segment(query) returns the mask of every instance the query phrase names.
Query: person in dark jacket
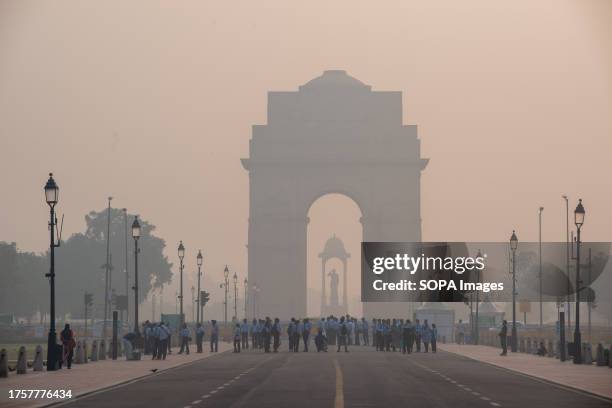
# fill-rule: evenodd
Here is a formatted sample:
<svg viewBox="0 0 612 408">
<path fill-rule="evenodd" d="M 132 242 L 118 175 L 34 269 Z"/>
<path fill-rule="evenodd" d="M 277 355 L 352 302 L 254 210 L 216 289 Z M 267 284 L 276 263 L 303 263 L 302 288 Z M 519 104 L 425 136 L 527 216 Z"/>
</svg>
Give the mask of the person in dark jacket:
<svg viewBox="0 0 612 408">
<path fill-rule="evenodd" d="M 500 331 L 499 334 L 502 350 L 501 356 L 506 356 L 507 354 L 507 321 L 503 320 L 502 326 Z"/>
<path fill-rule="evenodd" d="M 73 332 L 70 328 L 70 324 L 65 324 L 64 328 L 60 334 L 60 338 L 63 346 L 63 361 L 66 365 L 68 369 L 71 369 L 72 360 L 73 358 L 74 350 L 76 343 Z"/>
</svg>

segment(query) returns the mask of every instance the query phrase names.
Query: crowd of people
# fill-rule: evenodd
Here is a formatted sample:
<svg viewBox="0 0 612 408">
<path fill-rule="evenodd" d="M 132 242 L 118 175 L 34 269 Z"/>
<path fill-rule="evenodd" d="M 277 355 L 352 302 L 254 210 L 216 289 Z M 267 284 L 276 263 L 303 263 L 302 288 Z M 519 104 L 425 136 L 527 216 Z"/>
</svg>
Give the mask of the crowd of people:
<svg viewBox="0 0 612 408">
<path fill-rule="evenodd" d="M 266 352 L 278 352 L 281 342 L 281 337 L 285 334 L 288 341 L 288 352 L 308 352 L 312 337 L 317 352 L 327 352 L 330 346 L 335 346 L 337 352 L 343 351 L 348 352 L 348 346 L 355 345 L 373 346 L 378 351 L 400 351 L 406 353 L 431 351 L 435 353 L 438 334 L 435 323 L 430 326 L 425 319 L 422 324 L 418 319 L 413 323 L 408 319 L 372 319 L 370 323 L 364 318 L 358 319 L 348 315 L 339 317 L 332 316 L 320 318 L 315 323 L 308 318 L 301 319 L 291 318 L 284 329 L 278 318 L 253 319 L 250 323 L 245 319 L 241 322 L 234 323 L 233 339 L 234 343 L 234 352 L 239 352 L 250 347 L 257 349 L 262 349 Z"/>
<path fill-rule="evenodd" d="M 282 337 L 288 340 L 288 352 L 309 352 L 312 340 L 317 352 L 327 352 L 330 346 L 335 347 L 337 352 L 348 352 L 351 345 L 373 346 L 377 351 L 400 351 L 405 354 L 415 352 L 435 353 L 438 336 L 436 325 L 425 320 L 421 323 L 417 318 L 414 323 L 409 319 L 373 319 L 369 321 L 364 318 L 359 319 L 348 315 L 339 317 L 329 316 L 313 321 L 309 318 L 292 318 L 283 326 L 278 318 L 253 319 L 250 323 L 247 319 L 233 322 L 231 331 L 234 352 L 238 353 L 249 348 L 262 350 L 267 353 L 279 351 Z M 171 346 L 172 331 L 165 322 L 154 323 L 147 321 L 143 325 L 144 355 L 152 355 L 152 359 L 165 359 L 167 355 L 172 353 Z M 209 338 L 211 352 L 217 352 L 220 332 L 220 327 L 216 320 L 211 320 L 206 329 L 200 322 L 194 327 L 196 352 L 202 353 L 205 335 Z M 189 346 L 192 341 L 192 330 L 184 323 L 178 332 L 180 348 L 178 354 L 190 354 Z M 129 340 L 129 333 L 125 338 Z"/>
</svg>

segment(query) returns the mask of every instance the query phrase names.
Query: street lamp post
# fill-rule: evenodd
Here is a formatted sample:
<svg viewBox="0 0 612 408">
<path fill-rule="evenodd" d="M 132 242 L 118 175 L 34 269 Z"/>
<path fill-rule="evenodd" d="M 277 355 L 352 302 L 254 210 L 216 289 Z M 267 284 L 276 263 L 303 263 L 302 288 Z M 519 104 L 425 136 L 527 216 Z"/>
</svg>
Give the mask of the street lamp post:
<svg viewBox="0 0 612 408">
<path fill-rule="evenodd" d="M 180 316 L 180 327 L 182 327 L 184 323 L 183 306 L 183 266 L 184 268 L 183 262 L 185 251 L 182 241 L 181 240 L 178 249 L 178 255 L 180 262 L 180 279 L 179 298 L 180 312 L 179 310 Z"/>
<path fill-rule="evenodd" d="M 127 208 L 122 209 L 124 215 L 125 239 L 124 241 L 125 245 L 125 257 L 124 261 L 125 273 L 125 293 L 126 299 L 125 308 L 126 306 L 125 314 L 126 322 L 130 321 L 129 320 L 129 278 L 128 255 L 128 223 Z"/>
<path fill-rule="evenodd" d="M 50 220 L 49 224 L 50 234 L 50 269 L 48 274 L 46 274 L 50 282 L 50 326 L 48 335 L 47 354 L 47 371 L 54 371 L 58 369 L 58 365 L 59 359 L 55 326 L 55 264 L 54 249 L 60 245 L 60 239 L 56 243 L 55 234 L 56 223 L 55 208 L 59 197 L 59 188 L 54 179 L 52 173 L 49 173 L 49 178 L 44 188 L 46 201 L 50 208 Z"/>
<path fill-rule="evenodd" d="M 235 271 L 233 276 L 234 294 L 234 317 L 237 321 L 238 318 L 237 311 L 237 287 L 238 277 L 236 272 Z"/>
<path fill-rule="evenodd" d="M 103 332 L 103 338 L 106 338 L 107 334 L 107 323 L 109 318 L 110 310 L 111 306 L 109 300 L 109 296 L 111 285 L 111 269 L 110 246 L 110 234 L 111 212 L 111 202 L 114 197 L 108 197 L 107 218 L 106 251 L 105 276 L 105 294 L 104 305 L 105 309 L 104 313 Z"/>
<path fill-rule="evenodd" d="M 570 307 L 571 293 L 570 263 L 570 241 L 569 218 L 569 204 L 567 195 L 562 195 L 566 205 L 566 268 L 567 282 L 566 280 L 567 288 L 567 297 L 566 301 L 567 319 L 567 324 L 568 332 L 571 328 L 571 311 Z"/>
<path fill-rule="evenodd" d="M 133 288 L 134 292 L 134 332 L 138 338 L 140 337 L 139 326 L 139 300 L 138 285 L 139 281 L 138 276 L 138 255 L 139 253 L 138 242 L 141 235 L 141 226 L 136 215 L 132 224 L 132 236 L 134 240 L 134 257 L 135 261 L 134 266 L 134 284 Z"/>
<path fill-rule="evenodd" d="M 581 351 L 580 315 L 580 292 L 581 288 L 580 271 L 580 248 L 581 240 L 580 236 L 581 232 L 581 228 L 584 223 L 585 214 L 585 210 L 582 204 L 582 200 L 579 198 L 579 202 L 574 212 L 575 218 L 575 224 L 577 228 L 576 251 L 576 280 L 575 284 L 576 298 L 576 307 L 575 305 L 576 312 L 575 321 L 574 344 L 574 355 L 573 362 L 576 364 L 582 364 Z"/>
<path fill-rule="evenodd" d="M 201 294 L 201 277 L 202 273 L 201 271 L 201 267 L 203 263 L 203 256 L 201 250 L 199 250 L 197 257 L 198 274 L 197 285 L 197 298 L 196 302 L 197 308 L 197 322 L 195 323 L 201 323 L 200 305 L 201 299 L 200 300 Z"/>
<path fill-rule="evenodd" d="M 247 299 L 248 291 L 248 280 L 245 276 L 244 283 L 244 318 L 247 319 L 247 311 L 248 303 Z"/>
<path fill-rule="evenodd" d="M 517 352 L 517 340 L 516 317 L 516 264 L 515 260 L 516 256 L 516 252 L 518 245 L 518 240 L 514 230 L 510 239 L 510 246 L 512 253 L 512 317 L 511 348 L 511 352 Z"/>
<path fill-rule="evenodd" d="M 228 300 L 229 278 L 228 280 L 229 274 L 229 270 L 227 265 L 226 264 L 224 271 L 224 291 L 225 296 L 224 305 L 224 317 L 225 323 L 227 326 L 227 316 Z"/>
<path fill-rule="evenodd" d="M 479 291 L 476 291 L 476 302 L 475 309 L 476 307 L 475 328 L 475 333 L 474 344 L 478 345 L 479 343 Z M 476 270 L 477 280 L 477 284 L 480 283 L 480 279 L 481 279 L 480 275 L 481 271 L 477 269 Z M 482 258 L 483 256 L 480 250 L 478 250 L 477 257 Z"/>
<path fill-rule="evenodd" d="M 544 327 L 543 326 L 543 287 L 542 264 L 542 213 L 545 208 L 541 206 L 538 213 L 539 219 L 539 301 L 540 323 L 540 328 Z"/>
<path fill-rule="evenodd" d="M 192 284 L 191 291 L 191 302 L 192 308 L 191 306 L 192 312 L 192 317 L 191 321 L 193 322 L 195 319 L 195 288 Z"/>
</svg>

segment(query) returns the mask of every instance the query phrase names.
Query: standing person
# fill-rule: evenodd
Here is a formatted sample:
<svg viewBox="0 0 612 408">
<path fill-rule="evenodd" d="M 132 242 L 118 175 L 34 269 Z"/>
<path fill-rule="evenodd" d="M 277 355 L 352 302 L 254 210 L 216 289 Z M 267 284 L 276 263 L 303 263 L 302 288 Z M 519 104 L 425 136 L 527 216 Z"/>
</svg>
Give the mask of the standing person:
<svg viewBox="0 0 612 408">
<path fill-rule="evenodd" d="M 429 342 L 430 344 L 432 334 L 427 319 L 425 319 L 422 328 L 422 335 L 421 333 L 423 343 L 424 345 L 424 349 L 425 353 L 429 353 Z"/>
<path fill-rule="evenodd" d="M 293 351 L 294 349 L 293 342 L 295 327 L 295 318 L 292 317 L 289 324 L 287 328 L 289 351 Z"/>
<path fill-rule="evenodd" d="M 211 324 L 210 345 L 210 352 L 218 352 L 219 329 L 219 328 L 216 320 L 211 320 Z"/>
<path fill-rule="evenodd" d="M 358 346 L 360 345 L 360 338 L 362 330 L 361 322 L 358 319 L 354 318 L 353 319 L 355 333 L 354 336 L 355 341 L 354 342 L 355 345 Z"/>
<path fill-rule="evenodd" d="M 416 348 L 416 352 L 421 352 L 421 345 L 422 327 L 420 324 L 420 320 L 416 318 L 415 323 L 415 336 Z"/>
<path fill-rule="evenodd" d="M 457 343 L 459 344 L 463 344 L 465 343 L 465 339 L 464 326 L 461 319 L 460 319 L 457 326 Z"/>
<path fill-rule="evenodd" d="M 271 341 L 271 337 L 272 323 L 270 317 L 266 317 L 264 324 L 262 328 L 263 344 L 265 353 L 269 353 L 270 351 Z"/>
<path fill-rule="evenodd" d="M 352 319 L 347 313 L 345 322 L 347 326 L 348 336 L 347 334 L 348 345 L 352 345 L 353 343 L 353 338 L 354 324 Z"/>
<path fill-rule="evenodd" d="M 363 341 L 365 346 L 369 346 L 369 325 L 365 317 L 362 317 L 362 325 Z"/>
<path fill-rule="evenodd" d="M 164 322 L 160 322 L 158 329 L 159 337 L 159 349 L 157 355 L 157 359 L 161 359 L 165 360 L 167 355 L 168 347 L 169 349 L 168 343 L 170 336 L 170 331 L 167 327 Z"/>
<path fill-rule="evenodd" d="M 385 351 L 389 352 L 390 350 L 391 352 L 392 339 L 393 341 L 392 334 L 391 320 L 387 319 L 386 320 L 383 327 L 384 331 L 384 335 Z"/>
<path fill-rule="evenodd" d="M 248 349 L 249 347 L 249 326 L 248 322 L 246 318 L 244 318 L 241 327 L 241 331 L 242 349 Z"/>
<path fill-rule="evenodd" d="M 339 325 L 338 336 L 338 343 L 337 352 L 340 352 L 342 344 L 343 345 L 344 345 L 345 352 L 348 352 L 348 347 L 347 343 L 348 337 L 348 328 L 343 315 L 340 319 Z"/>
<path fill-rule="evenodd" d="M 159 344 L 159 325 L 152 323 L 151 325 L 150 336 L 152 344 L 152 360 L 158 359 L 158 355 L 160 351 Z"/>
<path fill-rule="evenodd" d="M 196 337 L 197 353 L 202 353 L 203 349 L 202 345 L 203 345 L 204 332 L 205 332 L 203 327 L 201 323 L 198 323 L 196 329 Z"/>
<path fill-rule="evenodd" d="M 76 343 L 73 331 L 71 329 L 69 324 L 65 324 L 64 328 L 60 334 L 60 339 L 63 346 L 63 361 L 66 365 L 68 369 L 71 369 L 72 360 Z"/>
<path fill-rule="evenodd" d="M 502 350 L 501 356 L 506 356 L 507 354 L 507 321 L 503 320 L 501 329 L 499 333 L 499 334 Z"/>
<path fill-rule="evenodd" d="M 300 319 L 296 319 L 295 329 L 293 339 L 294 352 L 299 352 L 299 347 L 300 339 L 303 333 L 303 324 L 301 320 Z"/>
<path fill-rule="evenodd" d="M 327 320 L 327 325 L 325 330 L 327 334 L 327 341 L 329 345 L 336 345 L 337 343 L 337 322 L 335 318 L 336 317 L 330 316 Z"/>
<path fill-rule="evenodd" d="M 318 353 L 322 351 L 327 352 L 327 344 L 325 337 L 323 333 L 323 329 L 318 327 L 317 331 L 317 335 L 315 337 L 315 345 Z"/>
<path fill-rule="evenodd" d="M 436 353 L 437 349 L 437 336 L 438 334 L 436 325 L 432 323 L 431 330 L 431 345 L 432 353 Z"/>
<path fill-rule="evenodd" d="M 249 328 L 251 336 L 251 345 L 253 349 L 256 349 L 257 348 L 256 337 L 256 331 L 257 321 L 254 317 Z"/>
<path fill-rule="evenodd" d="M 304 345 L 304 352 L 308 352 L 309 340 L 309 338 L 311 331 L 312 326 L 308 318 L 305 318 L 304 320 L 302 337 Z"/>
<path fill-rule="evenodd" d="M 279 318 L 275 318 L 274 323 L 272 327 L 271 333 L 273 337 L 273 350 L 276 354 L 277 353 L 280 346 L 280 341 L 281 327 Z"/>
<path fill-rule="evenodd" d="M 142 325 L 142 331 L 144 339 L 144 352 L 143 350 L 144 355 L 149 355 L 151 352 L 150 333 L 151 329 L 149 320 L 146 320 Z"/>
<path fill-rule="evenodd" d="M 410 330 L 411 326 L 410 321 L 408 318 L 405 323 L 402 326 L 402 354 L 411 353 L 407 350 L 409 350 L 409 346 Z"/>
<path fill-rule="evenodd" d="M 233 334 L 234 346 L 234 353 L 240 353 L 241 349 L 241 328 L 239 323 L 236 323 L 235 326 Z"/>
<path fill-rule="evenodd" d="M 190 353 L 189 348 L 190 335 L 190 331 L 186 323 L 183 323 L 182 330 L 181 328 L 180 335 L 181 345 L 180 347 L 179 354 L 182 354 L 184 351 L 187 355 Z"/>
<path fill-rule="evenodd" d="M 376 335 L 375 339 L 376 349 L 378 351 L 384 351 L 384 347 L 383 328 L 383 324 L 381 319 L 377 319 L 375 327 Z"/>
</svg>

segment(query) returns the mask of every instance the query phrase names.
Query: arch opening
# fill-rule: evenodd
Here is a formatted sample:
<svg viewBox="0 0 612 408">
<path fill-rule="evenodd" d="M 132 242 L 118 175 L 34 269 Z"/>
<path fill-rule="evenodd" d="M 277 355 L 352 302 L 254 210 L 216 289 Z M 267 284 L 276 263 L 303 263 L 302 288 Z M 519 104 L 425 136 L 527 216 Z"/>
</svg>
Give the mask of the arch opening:
<svg viewBox="0 0 612 408">
<path fill-rule="evenodd" d="M 307 231 L 307 314 L 314 317 L 331 314 L 338 315 L 342 312 L 357 316 L 361 316 L 363 312 L 360 297 L 361 283 L 360 270 L 360 247 L 363 237 L 363 229 L 360 221 L 363 214 L 358 204 L 349 196 L 339 193 L 329 193 L 318 197 L 312 202 L 307 212 L 309 220 Z"/>
</svg>

